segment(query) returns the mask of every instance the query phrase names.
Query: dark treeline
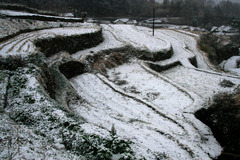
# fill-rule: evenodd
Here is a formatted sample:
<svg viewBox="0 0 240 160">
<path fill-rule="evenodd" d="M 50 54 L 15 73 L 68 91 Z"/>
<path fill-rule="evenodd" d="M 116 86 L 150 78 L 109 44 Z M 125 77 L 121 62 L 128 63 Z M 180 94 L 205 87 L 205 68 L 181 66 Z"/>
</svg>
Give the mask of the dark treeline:
<svg viewBox="0 0 240 160">
<path fill-rule="evenodd" d="M 72 11 L 76 10 L 79 12 L 87 12 L 88 16 L 101 17 L 131 17 L 144 16 L 148 16 L 152 15 L 152 8 L 154 4 L 154 0 L 2 0 L 2 2 L 13 3 L 17 3 L 29 6 L 34 8 L 41 9 L 50 10 L 60 12 L 74 12 Z"/>
<path fill-rule="evenodd" d="M 164 1 L 159 10 L 159 11 L 162 16 L 177 17 L 183 17 L 192 25 L 196 26 L 203 25 L 219 25 L 232 23 L 232 21 L 235 21 L 240 18 L 240 4 L 238 3 L 234 3 L 227 1 L 223 1 L 218 4 L 215 4 L 213 0 L 164 0 Z"/>
<path fill-rule="evenodd" d="M 235 21 L 235 25 L 239 23 L 240 11 L 240 3 L 233 3 L 226 0 L 216 5 L 213 0 L 166 0 L 161 4 L 157 3 L 153 0 L 2 0 L 2 2 L 15 3 L 19 3 L 31 7 L 39 9 L 48 10 L 59 12 L 76 12 L 80 13 L 86 11 L 89 17 L 151 17 L 154 6 L 156 9 L 156 17 L 182 17 L 185 19 L 185 23 L 195 26 L 203 25 L 206 26 L 216 25 L 229 24 Z"/>
</svg>

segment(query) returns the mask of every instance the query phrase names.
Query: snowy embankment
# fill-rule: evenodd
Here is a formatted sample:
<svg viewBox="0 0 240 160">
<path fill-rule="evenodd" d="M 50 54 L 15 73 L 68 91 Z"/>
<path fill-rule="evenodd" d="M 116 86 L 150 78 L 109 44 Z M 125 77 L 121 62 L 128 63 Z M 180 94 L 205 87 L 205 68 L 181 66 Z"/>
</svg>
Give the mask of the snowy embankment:
<svg viewBox="0 0 240 160">
<path fill-rule="evenodd" d="M 140 32 L 136 30 L 135 26 L 129 25 L 111 25 L 109 29 L 114 36 L 119 40 L 127 44 L 129 44 L 138 49 L 144 51 L 149 52 L 144 55 L 143 54 L 144 59 L 148 59 L 154 61 L 160 60 L 168 58 L 172 56 L 171 47 L 172 49 L 171 43 L 168 41 L 166 41 L 162 38 L 158 38 L 152 37 L 152 36 L 145 33 Z"/>
<path fill-rule="evenodd" d="M 110 26 L 106 25 L 101 25 L 102 28 L 102 32 L 104 40 L 103 42 L 95 47 L 84 50 L 77 52 L 71 56 L 76 59 L 83 60 L 89 55 L 98 54 L 98 52 L 106 50 L 121 48 L 122 48 L 128 45 L 117 38 L 110 30 Z"/>
<path fill-rule="evenodd" d="M 48 29 L 32 32 L 31 32 L 17 36 L 7 41 L 0 44 L 0 51 L 1 51 L 0 55 L 4 57 L 11 56 L 26 56 L 30 54 L 36 53 L 38 50 L 34 43 L 37 41 L 44 39 L 49 39 L 59 37 L 68 37 L 80 35 L 95 33 L 100 31 L 100 27 L 96 25 L 92 24 L 81 24 L 80 26 L 76 27 L 56 28 L 52 29 Z"/>
<path fill-rule="evenodd" d="M 196 65 L 201 68 L 204 69 L 208 69 L 210 68 L 205 61 L 205 59 L 196 46 L 197 46 L 197 42 L 195 38 L 191 36 L 171 30 L 162 30 L 160 29 L 155 31 L 155 36 L 158 38 L 164 39 L 166 41 L 171 42 L 172 48 L 174 53 L 172 57 L 166 60 L 157 62 L 153 64 L 164 66 L 165 66 L 173 64 L 177 62 L 179 62 L 186 67 L 192 68 L 196 68 L 190 63 L 191 59 L 196 59 L 197 64 Z M 151 32 L 151 29 L 146 28 L 142 27 L 137 27 L 137 29 L 141 32 L 148 33 L 150 36 Z"/>
<path fill-rule="evenodd" d="M 0 15 L 8 17 L 20 18 L 25 19 L 33 19 L 38 20 L 53 21 L 57 21 L 74 22 L 83 22 L 83 19 L 81 18 L 62 17 L 56 16 L 44 15 L 31 13 L 19 11 L 7 10 L 0 10 Z"/>
<path fill-rule="evenodd" d="M 129 25 L 111 25 L 110 28 L 110 30 L 117 38 L 126 43 L 130 43 L 133 47 L 138 48 L 141 50 L 146 50 L 150 52 L 160 52 L 165 53 L 169 51 L 171 47 L 171 43 L 168 41 L 163 40 L 165 39 L 161 39 L 155 38 L 147 34 L 139 32 L 135 29 L 135 26 Z"/>
<path fill-rule="evenodd" d="M 22 33 L 44 29 L 50 28 L 69 27 L 77 27 L 82 25 L 82 23 L 78 23 L 62 22 L 51 22 L 34 20 L 24 19 L 20 19 L 4 18 L 0 18 L 0 24 L 1 22 L 0 31 L 0 40 L 2 41 L 7 40 L 10 38 L 12 38 Z"/>
<path fill-rule="evenodd" d="M 230 58 L 229 59 L 224 61 L 220 64 L 218 65 L 224 70 L 230 72 L 237 75 L 240 75 L 240 67 L 239 69 L 240 56 L 234 56 Z"/>
<path fill-rule="evenodd" d="M 187 89 L 192 91 L 200 97 L 206 102 L 210 103 L 213 95 L 214 95 L 221 92 L 229 92 L 233 91 L 234 88 L 224 88 L 219 85 L 224 79 L 233 82 L 236 88 L 239 83 L 239 79 L 240 78 L 232 76 L 234 77 L 219 74 L 215 74 L 210 72 L 204 72 L 189 68 L 181 67 L 183 66 L 178 66 L 178 67 L 162 72 L 163 75 L 176 82 L 180 85 Z"/>
<path fill-rule="evenodd" d="M 149 35 L 145 33 L 138 32 L 135 28 L 135 26 L 129 25 L 102 25 L 104 39 L 105 39 L 103 43 L 100 45 L 90 49 L 82 51 L 80 51 L 74 54 L 73 57 L 77 59 L 82 59 L 88 55 L 99 52 L 100 51 L 112 49 L 121 48 L 125 46 L 130 46 L 136 49 L 137 50 L 145 52 L 142 56 L 145 59 L 156 60 L 165 59 L 171 57 L 172 53 L 171 48 L 171 43 L 167 41 L 166 41 L 162 38 L 156 38 Z"/>
</svg>

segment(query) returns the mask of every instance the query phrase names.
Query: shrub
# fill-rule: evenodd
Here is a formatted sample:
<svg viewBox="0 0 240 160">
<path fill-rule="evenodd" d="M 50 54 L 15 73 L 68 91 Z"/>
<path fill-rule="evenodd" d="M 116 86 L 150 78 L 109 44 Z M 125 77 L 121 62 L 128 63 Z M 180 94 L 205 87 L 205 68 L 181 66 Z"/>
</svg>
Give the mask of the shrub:
<svg viewBox="0 0 240 160">
<path fill-rule="evenodd" d="M 164 152 L 162 153 L 158 153 L 160 152 L 154 154 L 155 156 L 155 160 L 158 160 L 169 159 L 168 155 Z"/>
<path fill-rule="evenodd" d="M 114 83 L 116 84 L 122 86 L 120 85 L 125 85 L 129 83 L 125 80 L 118 80 Z"/>
<path fill-rule="evenodd" d="M 234 94 L 224 93 L 219 94 L 214 97 L 212 106 L 208 109 L 202 109 L 198 111 L 195 113 L 196 117 L 209 126 L 212 130 L 216 138 L 224 148 L 224 151 L 236 154 L 240 154 L 240 100 L 240 96 L 239 92 L 238 92 Z"/>
<path fill-rule="evenodd" d="M 0 57 L 0 69 L 3 70 L 3 69 L 8 70 L 15 70 L 19 67 L 22 67 L 26 65 L 26 61 L 20 56 L 9 56 L 6 58 Z"/>
<path fill-rule="evenodd" d="M 230 88 L 234 86 L 235 84 L 232 82 L 228 80 L 225 79 L 219 83 L 220 86 L 225 88 L 226 87 Z"/>
<path fill-rule="evenodd" d="M 200 43 L 200 46 L 203 51 L 207 53 L 210 60 L 214 63 L 216 63 L 217 56 L 216 51 L 216 49 L 215 49 L 211 46 L 208 44 L 204 43 Z"/>
<path fill-rule="evenodd" d="M 66 148 L 66 149 L 71 150 L 77 154 L 83 155 L 88 157 L 90 159 L 104 160 L 109 159 L 114 155 L 112 154 L 122 154 L 121 160 L 122 159 L 129 159 L 125 157 L 131 157 L 131 160 L 134 160 L 134 154 L 130 146 L 131 142 L 121 139 L 115 135 L 112 135 L 108 138 L 102 138 L 98 136 L 94 135 L 90 135 L 79 132 L 74 132 L 70 130 L 64 129 L 62 134 L 63 136 L 63 142 Z"/>
<path fill-rule="evenodd" d="M 204 34 L 206 35 L 201 35 L 199 42 L 198 42 L 201 49 L 202 50 L 207 53 L 210 60 L 214 63 L 216 63 L 217 57 L 216 50 L 216 46 L 215 46 L 216 44 L 214 36 L 210 34 Z"/>
<path fill-rule="evenodd" d="M 23 102 L 25 103 L 34 104 L 35 103 L 35 99 L 30 95 L 25 95 L 24 98 Z"/>
<path fill-rule="evenodd" d="M 11 78 L 10 88 L 12 95 L 13 96 L 15 96 L 19 95 L 20 91 L 20 89 L 27 87 L 25 85 L 27 81 L 27 78 L 24 76 L 20 76 L 16 75 Z"/>
</svg>

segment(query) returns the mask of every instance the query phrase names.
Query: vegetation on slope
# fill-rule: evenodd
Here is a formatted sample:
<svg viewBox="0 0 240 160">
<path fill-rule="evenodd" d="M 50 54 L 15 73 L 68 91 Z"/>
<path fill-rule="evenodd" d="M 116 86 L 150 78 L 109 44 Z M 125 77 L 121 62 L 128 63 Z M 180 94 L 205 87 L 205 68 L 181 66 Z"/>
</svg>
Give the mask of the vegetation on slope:
<svg viewBox="0 0 240 160">
<path fill-rule="evenodd" d="M 232 159 L 236 158 L 236 159 L 240 157 L 240 102 L 240 88 L 239 88 L 235 91 L 236 92 L 231 94 L 229 93 L 222 93 L 215 96 L 213 100 L 213 104 L 211 105 L 209 109 L 202 109 L 196 112 L 195 115 L 200 120 L 211 128 L 216 138 L 220 143 L 223 146 L 224 150 L 223 154 L 218 158 L 221 159 L 228 158 L 230 157 Z"/>
<path fill-rule="evenodd" d="M 207 53 L 209 58 L 212 62 L 212 63 L 216 64 L 216 65 L 220 63 L 224 60 L 226 60 L 231 57 L 235 55 L 238 55 L 238 48 L 240 48 L 240 43 L 239 36 L 229 36 L 223 35 L 225 36 L 220 36 L 209 33 L 210 34 L 202 34 L 198 43 L 201 49 Z"/>
<path fill-rule="evenodd" d="M 49 69 L 46 63 L 46 59 L 44 55 L 40 53 L 23 59 L 17 58 L 13 61 L 18 63 L 12 67 L 6 61 L 5 59 L 1 59 L 0 79 L 0 85 L 2 89 L 0 95 L 1 101 L 1 116 L 9 117 L 13 121 L 15 126 L 22 126 L 33 132 L 37 136 L 33 139 L 25 134 L 25 132 L 21 133 L 22 138 L 17 137 L 12 137 L 11 142 L 8 139 L 8 134 L 9 130 L 3 130 L 1 137 L 1 147 L 2 151 L 1 158 L 10 158 L 10 159 L 18 157 L 28 159 L 24 153 L 24 148 L 29 147 L 29 143 L 33 143 L 36 139 L 43 139 L 46 148 L 50 148 L 56 144 L 63 146 L 65 152 L 61 153 L 66 155 L 70 153 L 76 156 L 83 157 L 87 159 L 111 159 L 112 156 L 118 154 L 120 159 L 135 159 L 134 154 L 130 146 L 131 142 L 118 137 L 114 128 L 109 132 L 109 136 L 104 138 L 97 135 L 84 133 L 80 126 L 86 122 L 80 117 L 75 115 L 68 107 L 63 105 L 65 100 L 69 103 L 74 103 L 74 91 L 73 91 L 64 77 L 55 67 Z M 50 90 L 45 90 L 48 84 L 55 86 L 51 91 L 59 94 L 55 94 L 54 99 L 49 94 Z M 64 88 L 65 92 L 59 92 L 59 85 L 55 84 L 61 80 L 61 86 Z M 55 155 L 46 153 L 45 158 L 54 158 Z M 63 95 L 66 92 L 72 92 L 71 98 Z M 59 104 L 56 99 L 62 98 L 65 97 Z M 0 119 L 0 127 L 2 127 L 4 119 Z M 29 149 L 30 154 L 34 154 L 36 151 Z M 23 146 L 22 139 L 27 145 Z M 52 77 L 57 75 L 58 80 Z M 8 144 L 13 142 L 15 144 Z M 18 149 L 13 147 L 15 145 Z M 63 159 L 67 159 L 65 156 Z M 18 127 L 15 128 L 16 131 Z M 70 151 L 69 153 L 65 151 Z"/>
</svg>

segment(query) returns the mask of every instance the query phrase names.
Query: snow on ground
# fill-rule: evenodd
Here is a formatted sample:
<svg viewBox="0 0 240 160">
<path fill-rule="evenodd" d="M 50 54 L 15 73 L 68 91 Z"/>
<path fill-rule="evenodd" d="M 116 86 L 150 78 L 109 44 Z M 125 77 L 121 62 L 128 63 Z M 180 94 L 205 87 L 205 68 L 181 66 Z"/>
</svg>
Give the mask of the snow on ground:
<svg viewBox="0 0 240 160">
<path fill-rule="evenodd" d="M 126 46 L 126 43 L 125 43 L 118 39 L 116 37 L 110 30 L 110 26 L 106 25 L 102 25 L 101 24 L 103 33 L 104 41 L 102 43 L 95 47 L 88 49 L 80 51 L 72 55 L 73 58 L 78 59 L 84 59 L 87 55 L 91 55 L 100 51 L 111 49 L 121 48 L 122 47 Z"/>
<path fill-rule="evenodd" d="M 29 54 L 31 54 L 37 51 L 37 49 L 35 45 L 34 46 L 34 41 L 41 39 L 52 38 L 56 37 L 57 36 L 67 36 L 80 35 L 89 33 L 93 33 L 99 31 L 100 29 L 97 25 L 91 24 L 82 24 L 78 27 L 74 27 L 58 28 L 48 29 L 32 32 L 27 33 L 25 34 L 21 34 L 7 41 L 0 44 L 0 55 L 4 57 L 12 55 L 18 55 L 25 56 Z"/>
<path fill-rule="evenodd" d="M 142 32 L 140 32 L 132 25 L 101 25 L 102 27 L 103 32 L 104 42 L 93 48 L 87 49 L 76 53 L 71 57 L 78 59 L 84 59 L 86 56 L 103 50 L 120 48 L 129 45 L 134 47 L 140 50 L 144 50 L 150 52 L 160 52 L 159 54 L 168 52 L 171 48 L 171 43 L 167 41 L 166 41 L 162 38 L 156 38 L 152 36 Z"/>
<path fill-rule="evenodd" d="M 123 25 L 103 25 L 103 32 L 106 41 L 100 45 L 92 49 L 93 53 L 100 51 L 102 46 L 105 49 L 109 47 L 114 49 L 114 44 L 119 45 L 130 44 L 135 47 L 144 49 L 149 48 L 153 51 L 156 48 L 147 47 L 143 44 L 150 44 L 141 39 L 137 36 L 148 37 L 145 39 L 159 40 L 160 46 L 164 46 L 164 41 L 171 43 L 174 53 L 172 57 L 166 60 L 155 62 L 164 65 L 169 64 L 179 61 L 182 65 L 158 74 L 145 66 L 140 65 L 141 62 L 137 60 L 109 70 L 106 77 L 87 73 L 71 79 L 72 84 L 78 93 L 87 102 L 80 108 L 74 105 L 74 110 L 89 122 L 98 127 L 110 130 L 114 123 L 118 135 L 133 141 L 132 146 L 136 152 L 138 157 L 144 156 L 147 159 L 154 159 L 156 154 L 163 155 L 171 159 L 213 159 L 221 153 L 221 148 L 213 136 L 209 128 L 196 119 L 193 113 L 200 108 L 204 107 L 204 103 L 210 102 L 214 94 L 224 91 L 233 91 L 233 88 L 226 88 L 220 87 L 219 83 L 225 79 L 229 80 L 236 84 L 235 87 L 240 83 L 239 78 L 218 73 L 212 72 L 207 61 L 197 47 L 196 35 L 185 32 L 179 32 L 171 30 L 156 30 L 154 39 L 151 35 L 153 33 L 148 28 Z M 190 63 L 189 59 L 196 57 L 199 69 L 197 69 Z M 91 127 L 85 127 L 86 132 L 92 132 L 103 133 Z M 81 54 L 89 54 L 90 49 L 78 53 L 75 57 L 81 57 Z M 152 43 L 155 47 L 157 44 Z"/>
<path fill-rule="evenodd" d="M 161 79 L 154 76 L 153 74 L 147 72 L 136 62 L 131 63 L 133 64 L 126 64 L 118 67 L 114 69 L 109 70 L 108 75 L 110 80 L 118 84 L 122 82 L 124 84 L 120 85 L 121 90 L 122 88 L 125 92 L 130 93 L 136 95 L 134 96 L 139 96 L 146 100 L 155 104 L 162 110 L 167 111 L 173 115 L 177 114 L 185 108 L 192 104 L 192 100 L 190 96 L 180 91 L 175 87 Z"/>
<path fill-rule="evenodd" d="M 118 87 L 108 81 L 104 81 L 94 74 L 87 73 L 71 79 L 71 83 L 78 93 L 87 102 L 80 107 L 75 105 L 74 110 L 86 119 L 86 121 L 109 131 L 114 123 L 118 135 L 124 138 L 130 139 L 135 143 L 131 145 L 139 158 L 143 156 L 147 159 L 155 159 L 154 155 L 161 154 L 166 154 L 167 157 L 173 159 L 211 159 L 208 154 L 213 157 L 218 155 L 221 150 L 215 139 L 211 139 L 210 146 L 207 141 L 206 143 L 201 142 L 201 137 L 205 135 L 198 134 L 191 125 L 182 125 L 177 123 L 166 115 L 166 117 L 153 110 L 147 105 L 141 101 L 125 96 L 119 91 L 115 91 Z M 191 99 L 184 94 L 178 91 L 170 85 L 163 81 L 156 82 L 157 80 L 154 81 L 160 86 L 156 88 L 165 99 L 172 91 L 174 95 L 180 94 L 181 98 L 185 98 L 187 101 L 182 104 L 186 104 L 191 103 Z M 134 70 L 140 66 L 129 66 L 134 68 L 131 73 L 134 75 L 141 74 Z M 160 91 L 164 85 L 168 86 L 169 91 L 165 94 L 164 90 Z M 149 84 L 145 81 L 146 86 L 145 89 L 151 89 L 152 84 L 146 85 Z M 143 76 L 151 77 L 147 72 L 143 72 Z M 134 79 L 130 78 L 127 80 L 132 80 L 132 83 L 136 85 L 137 83 Z M 177 112 L 169 108 L 169 113 L 173 114 Z M 158 105 L 163 102 L 155 101 L 151 103 L 155 103 Z M 178 106 L 177 102 L 173 103 L 173 105 Z M 106 85 L 107 82 L 111 85 Z M 161 111 L 161 105 L 159 109 Z M 89 130 L 86 127 L 85 130 Z M 207 146 L 208 152 L 206 149 Z"/>
<path fill-rule="evenodd" d="M 0 10 L 0 14 L 4 15 L 13 16 L 30 16 L 37 15 L 39 14 L 35 14 L 26 12 L 17 11 L 7 10 Z"/>
<path fill-rule="evenodd" d="M 31 13 L 19 11 L 7 10 L 0 10 L 0 15 L 9 16 L 39 16 L 49 18 L 58 18 L 71 20 L 73 19 L 77 20 L 81 20 L 81 18 L 64 17 L 55 16 L 45 15 Z"/>
<path fill-rule="evenodd" d="M 152 52 L 164 52 L 164 53 L 170 50 L 171 48 L 171 43 L 170 45 L 169 41 L 165 41 L 164 39 L 156 38 L 145 33 L 140 32 L 135 29 L 135 26 L 131 25 L 109 25 L 111 30 L 110 30 L 119 40 L 132 45 L 132 46 L 137 48 L 141 50 L 146 50 Z"/>
<path fill-rule="evenodd" d="M 0 83 L 0 95 L 5 92 L 4 103 L 0 102 L 0 142 L 0 159 L 34 159 L 38 160 L 45 159 L 62 159 L 66 160 L 73 159 L 79 159 L 80 157 L 73 154 L 67 151 L 62 143 L 58 141 L 57 131 L 50 134 L 45 132 L 48 136 L 40 136 L 41 125 L 46 126 L 47 116 L 41 114 L 42 107 L 47 107 L 48 109 L 52 109 L 51 115 L 63 113 L 58 107 L 53 108 L 54 103 L 50 102 L 44 93 L 45 92 L 39 92 L 41 85 L 37 79 L 36 75 L 32 73 L 34 69 L 30 70 L 27 68 L 22 68 L 15 72 L 7 71 L 6 73 L 1 70 L 0 75 L 1 80 Z M 31 123 L 31 125 L 27 125 L 23 121 L 21 122 L 15 119 L 25 115 L 29 115 L 24 118 L 29 118 L 27 124 Z M 37 126 L 33 126 L 30 119 L 34 120 Z M 64 117 L 57 115 L 55 115 L 63 120 L 66 118 L 66 114 Z M 12 84 L 9 88 L 5 88 L 8 84 Z M 57 128 L 59 130 L 59 123 Z M 6 91 L 2 91 L 3 88 Z M 41 117 L 45 117 L 42 120 Z M 53 126 L 53 123 L 49 125 Z M 8 104 L 5 106 L 3 105 Z"/>
<path fill-rule="evenodd" d="M 188 89 L 194 92 L 205 100 L 205 102 L 206 102 L 214 96 L 212 95 L 218 94 L 216 93 L 228 91 L 229 92 L 233 90 L 233 88 L 224 88 L 219 86 L 220 82 L 224 80 L 224 79 L 229 80 L 236 84 L 236 86 L 235 87 L 240 84 L 240 82 L 239 78 L 227 77 L 223 75 L 211 73 L 183 67 L 179 66 L 161 73 L 162 74 L 170 79 L 171 79 L 183 87 Z"/>
<path fill-rule="evenodd" d="M 239 75 L 240 75 L 240 69 L 238 65 L 239 65 L 240 60 L 240 56 L 234 56 L 230 58 L 229 59 L 222 62 L 219 66 L 226 71 L 228 71 L 234 74 Z"/>
<path fill-rule="evenodd" d="M 189 35 L 199 38 L 200 37 L 199 34 L 194 33 L 189 31 L 181 30 L 176 30 L 179 32 Z"/>
<path fill-rule="evenodd" d="M 102 25 L 103 30 L 104 42 L 93 48 L 81 51 L 71 57 L 83 60 L 88 54 L 97 54 L 97 52 L 104 50 L 117 48 L 129 45 L 141 50 L 146 50 L 152 52 L 167 51 L 172 47 L 174 53 L 171 58 L 156 63 L 163 65 L 169 64 L 179 61 L 182 65 L 168 70 L 161 73 L 154 72 L 139 60 L 135 60 L 130 63 L 125 64 L 109 70 L 106 77 L 100 74 L 86 73 L 75 77 L 70 80 L 72 85 L 82 99 L 79 103 L 73 104 L 69 107 L 86 120 L 86 123 L 80 125 L 87 133 L 92 133 L 102 136 L 108 136 L 114 124 L 118 136 L 133 141 L 131 145 L 138 158 L 154 159 L 159 156 L 168 159 L 196 159 L 201 160 L 212 159 L 218 156 L 221 152 L 221 148 L 212 134 L 208 127 L 203 124 L 194 117 L 193 112 L 200 108 L 204 107 L 203 103 L 208 101 L 215 94 L 221 91 L 232 91 L 234 88 L 226 88 L 220 87 L 219 83 L 225 79 L 232 81 L 236 86 L 240 84 L 239 78 L 215 73 L 210 70 L 211 69 L 202 55 L 196 47 L 197 43 L 195 38 L 184 32 L 180 33 L 172 30 L 156 30 L 154 38 L 151 35 L 151 30 L 147 28 L 127 25 Z M 0 44 L 1 56 L 21 54 L 20 55 L 28 54 L 37 50 L 32 42 L 38 38 L 45 38 L 54 37 L 58 35 L 67 36 L 78 34 L 91 33 L 100 29 L 94 25 L 84 24 L 78 28 L 51 29 L 27 33 L 18 36 Z M 196 57 L 198 65 L 201 69 L 197 69 L 190 63 L 189 58 Z M 33 80 L 27 85 L 31 86 L 35 83 Z M 64 114 L 58 111 L 57 113 L 60 117 Z"/>
<path fill-rule="evenodd" d="M 157 62 L 157 64 L 162 65 L 166 65 L 171 64 L 177 61 L 180 61 L 182 64 L 183 65 L 187 67 L 194 68 L 194 66 L 190 63 L 189 59 L 195 57 L 196 55 L 198 68 L 199 67 L 203 69 L 209 69 L 209 66 L 207 65 L 203 56 L 199 51 L 196 46 L 197 46 L 197 42 L 195 38 L 191 36 L 171 30 L 162 29 L 158 29 L 155 31 L 155 35 L 157 38 L 161 38 L 171 43 L 173 49 L 174 55 L 169 59 L 163 61 Z M 143 27 L 137 27 L 138 30 L 145 33 L 151 34 L 151 29 Z"/>
<path fill-rule="evenodd" d="M 48 139 L 41 138 L 32 131 L 25 126 L 23 125 L 19 125 L 13 121 L 7 116 L 5 115 L 1 115 L 0 118 L 0 130 L 1 130 L 0 134 L 1 138 L 0 151 L 0 157 L 4 159 L 34 159 L 38 160 L 43 159 L 63 159 L 68 160 L 69 158 L 72 159 L 77 159 L 78 157 L 69 153 L 64 152 L 64 150 L 60 149 L 62 147 L 56 145 L 54 146 L 49 146 L 47 140 Z"/>
<path fill-rule="evenodd" d="M 25 30 L 36 30 L 50 28 L 58 28 L 62 26 L 63 27 L 76 27 L 84 25 L 81 23 L 60 22 L 58 22 L 43 21 L 24 19 L 20 19 L 4 18 L 5 19 L 0 18 L 0 24 L 1 22 L 0 31 L 0 38 L 4 38 L 4 37 L 13 35 Z"/>
<path fill-rule="evenodd" d="M 95 32 L 99 30 L 100 29 L 97 25 L 85 23 L 78 27 L 59 28 L 49 29 L 47 29 L 39 31 L 40 34 L 45 34 L 50 35 L 45 38 L 51 38 L 51 34 L 53 36 L 69 36 L 85 34 L 90 33 L 90 34 Z M 42 38 L 44 38 L 43 36 Z"/>
<path fill-rule="evenodd" d="M 156 27 L 161 28 L 174 29 L 172 30 L 184 31 L 182 32 L 187 31 L 185 32 L 192 31 L 190 32 L 194 31 L 207 32 L 207 30 L 203 28 L 196 27 L 184 25 L 180 25 L 166 24 L 156 24 Z"/>
</svg>

